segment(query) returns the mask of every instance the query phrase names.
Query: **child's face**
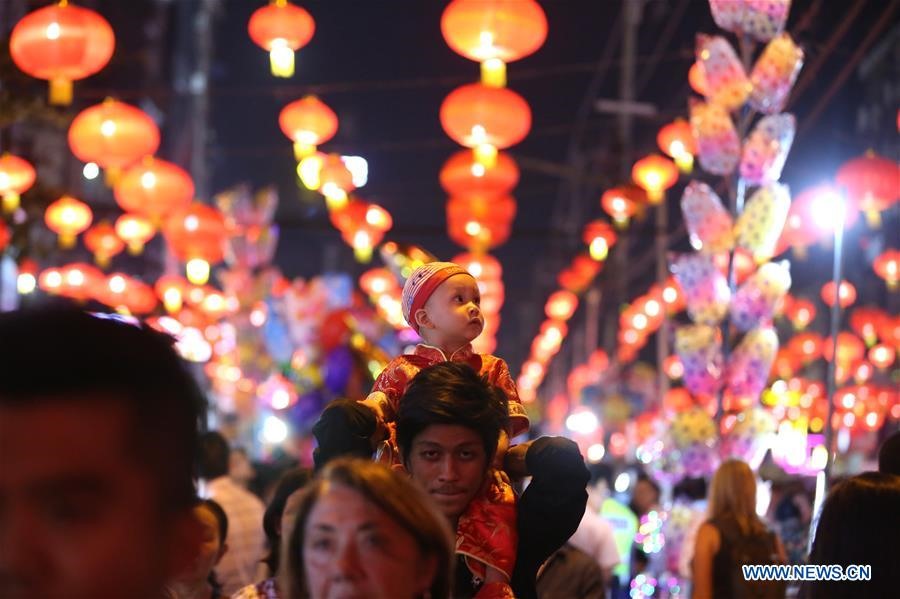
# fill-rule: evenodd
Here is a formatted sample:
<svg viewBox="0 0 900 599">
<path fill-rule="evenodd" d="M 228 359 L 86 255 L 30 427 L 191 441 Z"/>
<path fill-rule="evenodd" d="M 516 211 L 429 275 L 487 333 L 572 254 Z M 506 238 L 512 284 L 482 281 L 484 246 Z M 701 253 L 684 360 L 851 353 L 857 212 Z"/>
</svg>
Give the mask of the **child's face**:
<svg viewBox="0 0 900 599">
<path fill-rule="evenodd" d="M 449 278 L 436 288 L 425 304 L 425 310 L 433 327 L 420 327 L 424 335 L 433 335 L 439 337 L 439 342 L 444 344 L 467 343 L 475 339 L 483 330 L 484 320 L 480 307 L 480 294 L 475 279 L 467 274 L 457 274 Z"/>
</svg>

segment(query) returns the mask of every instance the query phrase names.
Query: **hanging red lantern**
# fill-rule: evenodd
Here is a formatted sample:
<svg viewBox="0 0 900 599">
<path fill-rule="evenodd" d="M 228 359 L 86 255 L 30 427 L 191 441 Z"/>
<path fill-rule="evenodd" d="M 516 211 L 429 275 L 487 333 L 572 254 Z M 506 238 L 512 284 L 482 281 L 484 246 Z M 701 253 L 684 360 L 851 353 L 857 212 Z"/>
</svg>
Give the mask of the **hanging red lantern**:
<svg viewBox="0 0 900 599">
<path fill-rule="evenodd" d="M 454 257 L 452 261 L 465 269 L 477 280 L 500 280 L 502 276 L 502 268 L 500 262 L 494 257 L 488 254 L 461 253 Z"/>
<path fill-rule="evenodd" d="M 807 325 L 815 319 L 816 313 L 815 305 L 809 300 L 799 298 L 790 303 L 790 307 L 785 307 L 784 312 L 785 316 L 790 320 L 796 330 L 801 331 L 805 329 Z"/>
<path fill-rule="evenodd" d="M 822 336 L 816 333 L 809 332 L 796 335 L 788 342 L 788 349 L 804 364 L 815 360 L 822 356 L 823 346 L 823 341 Z"/>
<path fill-rule="evenodd" d="M 470 84 L 459 87 L 451 92 L 444 100 L 440 108 L 440 120 L 443 128 L 449 137 L 461 145 L 474 149 L 476 160 L 486 167 L 494 166 L 497 161 L 497 150 L 507 148 L 520 142 L 530 132 L 532 116 L 529 105 L 520 95 L 506 88 L 493 88 L 478 84 Z"/>
<path fill-rule="evenodd" d="M 138 108 L 108 97 L 104 102 L 87 108 L 79 113 L 73 120 L 68 131 L 68 143 L 73 154 L 83 162 L 93 162 L 107 170 L 108 181 L 114 184 L 122 170 L 144 157 L 156 153 L 160 143 L 160 132 L 155 122 L 143 111 Z"/>
<path fill-rule="evenodd" d="M 190 204 L 193 198 L 195 189 L 191 176 L 175 164 L 147 155 L 141 162 L 127 169 L 115 185 L 114 192 L 116 201 L 123 210 L 144 216 L 157 226 L 170 214 Z"/>
<path fill-rule="evenodd" d="M 343 208 L 348 202 L 348 194 L 354 190 L 355 186 L 351 172 L 338 154 L 330 154 L 325 157 L 319 174 L 320 186 L 320 192 L 324 195 L 328 209 L 334 211 Z"/>
<path fill-rule="evenodd" d="M 678 176 L 678 168 L 669 160 L 657 155 L 650 155 L 636 162 L 632 169 L 632 177 L 636 184 L 646 191 L 650 204 L 657 204 L 661 202 L 665 192 L 677 182 Z"/>
<path fill-rule="evenodd" d="M 16 65 L 29 76 L 50 81 L 50 104 L 69 105 L 72 99 L 72 81 L 82 79 L 99 71 L 110 61 L 115 45 L 115 36 L 109 23 L 95 11 L 69 4 L 67 0 L 60 0 L 59 3 L 36 10 L 24 16 L 14 27 L 10 37 L 10 54 Z"/>
<path fill-rule="evenodd" d="M 697 152 L 696 144 L 690 124 L 681 117 L 659 129 L 657 137 L 657 143 L 661 150 L 673 159 L 680 170 L 685 173 L 691 173 L 695 156 Z"/>
<path fill-rule="evenodd" d="M 148 285 L 134 278 L 122 273 L 112 273 L 105 279 L 105 284 L 101 285 L 97 300 L 113 308 L 122 313 L 138 315 L 152 312 L 156 306 L 157 302 L 154 290 Z"/>
<path fill-rule="evenodd" d="M 588 245 L 591 258 L 599 262 L 606 260 L 609 250 L 613 247 L 617 240 L 617 236 L 613 229 L 607 222 L 598 219 L 590 222 L 584 226 L 582 240 Z"/>
<path fill-rule="evenodd" d="M 164 275 L 158 279 L 154 285 L 154 290 L 158 298 L 162 301 L 165 308 L 168 313 L 173 314 L 179 312 L 182 308 L 188 292 L 191 286 L 187 280 L 177 275 Z"/>
<path fill-rule="evenodd" d="M 82 263 L 71 263 L 60 268 L 59 271 L 61 283 L 55 291 L 59 295 L 79 301 L 83 301 L 96 296 L 98 286 L 102 284 L 104 274 L 91 265 Z"/>
<path fill-rule="evenodd" d="M 856 302 L 857 294 L 855 287 L 847 281 L 841 281 L 838 290 L 838 298 L 840 307 L 845 308 Z M 821 290 L 821 296 L 824 303 L 830 307 L 834 305 L 836 288 L 834 281 L 830 281 L 824 285 Z"/>
<path fill-rule="evenodd" d="M 883 252 L 874 260 L 873 269 L 878 276 L 885 280 L 889 289 L 895 291 L 900 283 L 900 251 L 893 249 L 888 249 Z"/>
<path fill-rule="evenodd" d="M 118 218 L 115 224 L 116 233 L 127 245 L 129 253 L 133 255 L 137 255 L 141 253 L 145 244 L 155 235 L 155 228 L 149 220 L 142 216 L 134 214 L 124 214 Z"/>
<path fill-rule="evenodd" d="M 358 261 L 366 263 L 370 261 L 374 247 L 380 243 L 384 235 L 392 226 L 392 219 L 389 213 L 382 207 L 355 198 L 342 208 L 332 211 L 330 217 L 333 224 L 342 233 L 342 237 L 347 244 L 354 248 L 354 252 Z"/>
<path fill-rule="evenodd" d="M 0 195 L 2 195 L 2 207 L 4 213 L 11 213 L 18 208 L 20 201 L 20 195 L 32 187 L 36 176 L 35 171 L 31 164 L 25 160 L 6 152 L 0 158 Z"/>
<path fill-rule="evenodd" d="M 856 363 L 865 356 L 865 347 L 863 341 L 851 333 L 847 332 L 839 332 L 837 338 L 837 364 L 848 367 Z M 823 355 L 826 361 L 831 361 L 834 354 L 834 345 L 832 337 L 827 337 L 823 344 Z"/>
<path fill-rule="evenodd" d="M 294 144 L 294 150 L 295 158 L 299 161 L 315 152 L 316 147 L 332 139 L 338 130 L 338 117 L 331 108 L 315 96 L 309 95 L 288 104 L 279 112 L 279 125 L 282 131 Z"/>
<path fill-rule="evenodd" d="M 224 245 L 227 234 L 224 217 L 217 209 L 204 204 L 192 203 L 170 215 L 163 225 L 163 233 L 174 253 L 178 258 L 186 263 L 187 278 L 196 285 L 204 284 L 208 280 L 210 265 L 221 261 L 224 256 Z"/>
<path fill-rule="evenodd" d="M 900 199 L 900 167 L 896 162 L 877 155 L 871 150 L 864 155 L 846 162 L 839 168 L 835 178 L 838 183 L 846 189 L 850 200 L 857 208 L 865 213 L 870 226 L 879 227 L 881 220 L 880 214 Z"/>
<path fill-rule="evenodd" d="M 294 73 L 295 63 L 294 52 L 309 43 L 315 32 L 315 21 L 305 9 L 283 0 L 272 0 L 270 4 L 254 11 L 248 23 L 248 34 L 255 44 L 269 52 L 271 73 L 277 77 L 291 77 Z"/>
<path fill-rule="evenodd" d="M 520 172 L 515 160 L 505 152 L 498 152 L 496 165 L 488 168 L 474 160 L 473 152 L 462 150 L 452 155 L 442 166 L 439 176 L 441 186 L 451 196 L 479 195 L 486 196 L 497 196 L 510 193 L 519 181 Z"/>
<path fill-rule="evenodd" d="M 451 197 L 446 204 L 448 234 L 454 242 L 476 253 L 491 249 L 505 243 L 509 237 L 516 212 L 516 200 L 511 196 L 506 195 L 491 199 L 487 199 L 480 196 Z"/>
<path fill-rule="evenodd" d="M 663 370 L 668 378 L 672 380 L 677 380 L 681 379 L 684 373 L 684 366 L 678 355 L 671 355 L 666 358 L 663 363 Z"/>
<path fill-rule="evenodd" d="M 578 306 L 578 297 L 570 291 L 564 290 L 559 290 L 550 295 L 545 305 L 545 314 L 548 319 L 564 322 L 568 321 L 573 315 Z"/>
<path fill-rule="evenodd" d="M 370 296 L 378 296 L 395 291 L 399 292 L 399 286 L 394 277 L 388 269 L 384 268 L 373 268 L 360 275 L 359 282 L 360 288 Z"/>
<path fill-rule="evenodd" d="M 886 369 L 892 365 L 896 357 L 896 352 L 894 348 L 886 344 L 879 344 L 872 347 L 868 353 L 868 358 L 874 366 L 882 370 Z"/>
<path fill-rule="evenodd" d="M 467 58 L 481 63 L 481 80 L 484 85 L 495 87 L 504 87 L 506 83 L 506 73 L 505 64 L 530 55 L 542 46 L 547 36 L 547 21 L 543 9 L 535 0 L 454 0 L 444 10 L 441 20 L 441 30 L 445 40 L 452 50 Z"/>
<path fill-rule="evenodd" d="M 642 189 L 634 185 L 627 185 L 608 189 L 601 197 L 601 207 L 612 219 L 617 228 L 624 229 L 628 224 L 630 219 L 637 211 L 642 206 L 647 202 L 647 195 Z"/>
<path fill-rule="evenodd" d="M 109 266 L 111 258 L 122 252 L 125 247 L 125 242 L 117 235 L 114 227 L 109 222 L 101 222 L 89 229 L 85 234 L 84 239 L 85 245 L 93 254 L 96 263 L 104 269 Z"/>
<path fill-rule="evenodd" d="M 92 221 L 92 211 L 86 204 L 71 196 L 65 195 L 48 206 L 45 212 L 45 224 L 53 231 L 58 234 L 60 247 L 65 248 L 74 247 L 77 235 L 87 229 Z"/>
<path fill-rule="evenodd" d="M 851 312 L 849 320 L 850 328 L 861 337 L 865 340 L 866 345 L 870 347 L 876 343 L 884 325 L 884 321 L 889 319 L 886 313 L 877 308 L 868 306 L 862 306 L 856 308 Z"/>
</svg>

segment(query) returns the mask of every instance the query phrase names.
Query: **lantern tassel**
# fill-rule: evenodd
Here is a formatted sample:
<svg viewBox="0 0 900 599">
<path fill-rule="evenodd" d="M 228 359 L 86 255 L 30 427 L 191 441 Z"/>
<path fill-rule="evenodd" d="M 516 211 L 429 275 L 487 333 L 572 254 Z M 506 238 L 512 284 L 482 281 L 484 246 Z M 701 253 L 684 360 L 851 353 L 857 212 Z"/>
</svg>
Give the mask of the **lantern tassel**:
<svg viewBox="0 0 900 599">
<path fill-rule="evenodd" d="M 4 213 L 9 214 L 13 213 L 20 205 L 20 196 L 18 192 L 13 191 L 9 191 L 3 194 L 2 204 Z"/>
<path fill-rule="evenodd" d="M 500 88 L 506 87 L 507 80 L 506 75 L 506 65 L 500 58 L 492 58 L 481 62 L 481 83 L 487 87 Z"/>
<path fill-rule="evenodd" d="M 73 93 L 73 85 L 71 80 L 54 78 L 49 81 L 49 103 L 52 105 L 63 106 L 67 106 L 72 103 Z"/>
<path fill-rule="evenodd" d="M 281 39 L 273 41 L 269 52 L 271 73 L 276 77 L 287 78 L 293 76 L 295 69 L 295 62 L 294 51 L 286 45 L 286 41 Z"/>
</svg>

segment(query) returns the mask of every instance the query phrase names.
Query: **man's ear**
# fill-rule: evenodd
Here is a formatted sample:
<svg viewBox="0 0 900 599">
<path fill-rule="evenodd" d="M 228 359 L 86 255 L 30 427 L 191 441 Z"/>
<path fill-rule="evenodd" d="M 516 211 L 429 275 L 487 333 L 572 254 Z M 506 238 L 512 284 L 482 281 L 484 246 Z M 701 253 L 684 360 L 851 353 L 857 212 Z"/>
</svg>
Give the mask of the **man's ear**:
<svg viewBox="0 0 900 599">
<path fill-rule="evenodd" d="M 429 317 L 426 310 L 423 308 L 419 308 L 414 315 L 414 319 L 419 328 L 427 328 L 431 329 L 434 328 L 434 324 Z"/>
</svg>

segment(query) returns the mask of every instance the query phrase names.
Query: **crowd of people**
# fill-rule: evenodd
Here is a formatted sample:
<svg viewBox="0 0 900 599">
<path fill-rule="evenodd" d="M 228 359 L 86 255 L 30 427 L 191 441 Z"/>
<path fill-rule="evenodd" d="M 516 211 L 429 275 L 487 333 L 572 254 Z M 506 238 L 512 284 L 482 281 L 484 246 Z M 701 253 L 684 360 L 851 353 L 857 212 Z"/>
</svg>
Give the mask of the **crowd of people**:
<svg viewBox="0 0 900 599">
<path fill-rule="evenodd" d="M 327 405 L 313 429 L 318 443 L 312 468 L 286 471 L 264 502 L 233 476 L 232 447 L 219 432 L 205 432 L 205 396 L 165 335 L 143 326 L 64 308 L 0 314 L 0 597 L 163 597 L 168 599 L 346 597 L 514 597 L 531 598 L 628 596 L 627 579 L 648 564 L 632 550 L 637 518 L 658 509 L 664 498 L 653 479 L 638 477 L 628 507 L 614 498 L 608 464 L 586 465 L 575 443 L 565 438 L 545 436 L 509 446 L 514 421 L 521 419 L 508 394 L 473 364 L 474 356 L 417 365 L 388 407 L 341 399 Z M 870 581 L 808 581 L 798 588 L 803 597 L 889 596 L 892 573 L 900 571 L 900 442 L 896 433 L 881 449 L 880 472 L 862 473 L 834 485 L 821 508 L 808 564 L 871 565 Z M 709 484 L 707 509 L 691 542 L 688 564 L 693 597 L 786 596 L 784 581 L 751 582 L 740 576 L 740 565 L 790 563 L 784 544 L 756 512 L 757 477 L 747 464 L 734 460 L 723 463 Z M 800 514 L 804 509 L 785 494 L 784 510 Z M 686 486 L 684 492 L 699 500 L 704 494 Z M 441 320 L 432 313 L 420 326 Z"/>
</svg>

